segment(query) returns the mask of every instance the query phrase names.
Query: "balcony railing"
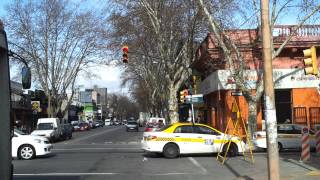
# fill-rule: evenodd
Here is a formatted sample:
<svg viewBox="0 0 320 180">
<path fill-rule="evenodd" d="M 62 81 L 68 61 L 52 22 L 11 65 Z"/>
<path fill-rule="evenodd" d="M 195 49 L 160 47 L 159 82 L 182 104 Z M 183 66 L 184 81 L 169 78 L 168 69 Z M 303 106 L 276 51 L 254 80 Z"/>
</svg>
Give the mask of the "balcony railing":
<svg viewBox="0 0 320 180">
<path fill-rule="evenodd" d="M 276 25 L 273 30 L 273 36 L 276 37 L 283 37 L 288 36 L 292 34 L 295 36 L 301 37 L 316 36 L 320 36 L 320 25 L 304 25 L 299 28 L 296 29 L 296 26 L 290 25 Z"/>
</svg>

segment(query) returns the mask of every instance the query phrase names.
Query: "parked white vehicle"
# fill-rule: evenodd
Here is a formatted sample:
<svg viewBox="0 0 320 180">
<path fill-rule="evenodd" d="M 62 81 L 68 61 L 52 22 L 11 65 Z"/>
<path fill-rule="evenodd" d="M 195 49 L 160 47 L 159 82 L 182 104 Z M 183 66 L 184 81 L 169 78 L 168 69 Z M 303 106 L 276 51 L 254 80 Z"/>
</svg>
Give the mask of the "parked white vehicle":
<svg viewBox="0 0 320 180">
<path fill-rule="evenodd" d="M 28 135 L 16 129 L 14 131 L 14 135 L 11 141 L 12 141 L 12 157 L 21 159 L 25 160 L 29 160 L 35 158 L 36 156 L 40 156 L 50 154 L 52 148 L 52 144 L 50 144 L 48 139 L 44 137 L 31 135 Z"/>
<path fill-rule="evenodd" d="M 105 126 L 110 126 L 111 124 L 111 119 L 105 119 Z"/>
<path fill-rule="evenodd" d="M 303 127 L 302 125 L 294 124 L 278 124 L 277 129 L 278 136 L 277 138 L 279 151 L 281 151 L 285 149 L 301 149 L 301 130 Z M 258 131 L 254 133 L 253 143 L 255 147 L 265 149 L 267 148 L 267 143 L 266 132 L 264 131 Z M 310 139 L 309 143 L 311 148 L 315 148 L 315 134 L 313 130 L 309 130 L 310 137 L 309 135 Z"/>
<path fill-rule="evenodd" d="M 55 141 L 59 139 L 60 137 L 61 131 L 60 120 L 57 118 L 39 118 L 37 124 L 37 129 L 32 132 L 31 135 L 34 135 L 43 136 L 47 138 L 51 141 Z"/>
</svg>

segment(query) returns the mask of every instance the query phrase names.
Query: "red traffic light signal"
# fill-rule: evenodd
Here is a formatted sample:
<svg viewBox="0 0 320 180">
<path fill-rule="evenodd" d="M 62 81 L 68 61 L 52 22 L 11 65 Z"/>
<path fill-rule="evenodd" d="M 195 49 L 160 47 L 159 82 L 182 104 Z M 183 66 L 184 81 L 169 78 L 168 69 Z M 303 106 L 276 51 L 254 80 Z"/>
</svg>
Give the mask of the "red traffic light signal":
<svg viewBox="0 0 320 180">
<path fill-rule="evenodd" d="M 123 63 L 128 63 L 128 45 L 127 47 L 126 45 L 122 47 L 123 55 L 123 59 L 122 57 Z"/>
</svg>

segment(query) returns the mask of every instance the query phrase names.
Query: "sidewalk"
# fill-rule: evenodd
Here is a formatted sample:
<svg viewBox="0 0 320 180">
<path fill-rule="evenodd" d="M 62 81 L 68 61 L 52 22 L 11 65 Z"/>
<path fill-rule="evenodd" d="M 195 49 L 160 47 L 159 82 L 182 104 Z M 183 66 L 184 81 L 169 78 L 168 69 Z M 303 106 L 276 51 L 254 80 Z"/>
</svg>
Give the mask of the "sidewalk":
<svg viewBox="0 0 320 180">
<path fill-rule="evenodd" d="M 283 180 L 320 180 L 320 157 L 317 157 L 313 152 L 311 155 L 311 160 L 305 163 L 300 161 L 300 152 L 289 152 L 284 153 L 280 153 L 279 165 L 280 171 L 280 179 Z M 252 162 L 244 159 L 242 155 L 236 158 L 232 158 L 228 160 L 224 165 L 231 172 L 237 177 L 236 180 L 268 180 L 267 157 L 267 153 L 254 153 L 254 161 L 253 165 Z"/>
</svg>

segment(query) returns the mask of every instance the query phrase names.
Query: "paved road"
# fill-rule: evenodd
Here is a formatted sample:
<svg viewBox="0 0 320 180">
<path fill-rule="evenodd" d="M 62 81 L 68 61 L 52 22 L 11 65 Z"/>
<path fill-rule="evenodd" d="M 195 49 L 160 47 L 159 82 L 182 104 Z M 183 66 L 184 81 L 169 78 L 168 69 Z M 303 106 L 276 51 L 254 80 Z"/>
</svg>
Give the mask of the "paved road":
<svg viewBox="0 0 320 180">
<path fill-rule="evenodd" d="M 142 135 L 142 129 L 138 132 L 126 132 L 124 126 L 96 128 L 90 131 L 74 133 L 73 139 L 56 143 L 54 144 L 53 155 L 28 161 L 14 160 L 14 180 L 95 180 L 106 179 L 123 180 L 130 179 L 145 180 L 149 179 L 156 180 L 160 179 L 185 180 L 200 180 L 215 179 L 219 180 L 240 179 L 267 179 L 267 157 L 265 153 L 255 153 L 255 164 L 245 161 L 242 156 L 230 159 L 223 166 L 215 159 L 215 155 L 205 155 L 199 156 L 191 155 L 185 156 L 175 159 L 167 159 L 151 154 L 145 154 L 140 148 L 140 142 Z M 320 168 L 319 159 L 314 159 L 315 163 L 306 164 L 300 163 L 296 152 L 290 152 L 281 154 L 281 179 L 320 179 L 320 174 L 317 170 Z"/>
</svg>

